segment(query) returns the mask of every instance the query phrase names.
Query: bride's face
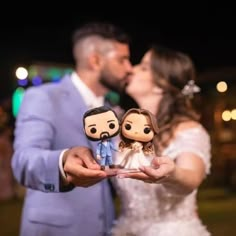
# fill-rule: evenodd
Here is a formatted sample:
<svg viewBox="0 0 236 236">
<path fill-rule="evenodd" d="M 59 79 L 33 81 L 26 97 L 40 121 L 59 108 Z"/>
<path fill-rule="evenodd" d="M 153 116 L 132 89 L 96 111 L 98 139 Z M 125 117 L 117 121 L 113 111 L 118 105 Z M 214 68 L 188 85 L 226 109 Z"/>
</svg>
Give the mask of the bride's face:
<svg viewBox="0 0 236 236">
<path fill-rule="evenodd" d="M 143 57 L 140 63 L 133 68 L 133 73 L 130 79 L 129 83 L 126 88 L 126 92 L 133 98 L 136 100 L 139 98 L 149 94 L 153 91 L 154 88 L 158 87 L 154 84 L 153 77 L 151 69 L 151 53 L 149 50 Z"/>
</svg>

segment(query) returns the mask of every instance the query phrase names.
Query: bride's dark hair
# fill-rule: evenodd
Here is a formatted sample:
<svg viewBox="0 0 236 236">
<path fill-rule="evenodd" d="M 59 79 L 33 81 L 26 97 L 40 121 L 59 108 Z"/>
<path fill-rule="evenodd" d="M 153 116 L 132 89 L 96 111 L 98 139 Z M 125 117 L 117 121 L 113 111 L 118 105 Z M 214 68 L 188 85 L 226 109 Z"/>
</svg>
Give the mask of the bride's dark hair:
<svg viewBox="0 0 236 236">
<path fill-rule="evenodd" d="M 163 90 L 163 97 L 160 102 L 158 110 L 157 120 L 159 128 L 158 141 L 161 147 L 165 147 L 173 135 L 173 131 L 176 126 L 181 122 L 191 120 L 198 121 L 200 117 L 199 113 L 194 109 L 192 102 L 192 98 L 188 96 L 183 92 L 186 85 L 191 81 L 195 81 L 196 74 L 195 71 L 195 67 L 190 57 L 184 53 L 180 52 L 167 48 L 157 45 L 153 45 L 150 50 L 151 54 L 151 67 L 155 83 Z"/>
</svg>

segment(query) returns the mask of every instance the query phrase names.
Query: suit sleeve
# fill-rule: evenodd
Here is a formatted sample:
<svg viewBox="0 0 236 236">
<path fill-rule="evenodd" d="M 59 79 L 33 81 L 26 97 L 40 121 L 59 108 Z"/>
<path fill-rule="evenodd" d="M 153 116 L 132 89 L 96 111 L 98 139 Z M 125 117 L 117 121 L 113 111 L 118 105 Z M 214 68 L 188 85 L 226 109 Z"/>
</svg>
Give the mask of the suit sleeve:
<svg viewBox="0 0 236 236">
<path fill-rule="evenodd" d="M 31 88 L 25 93 L 16 122 L 14 137 L 14 152 L 12 160 L 12 168 L 15 177 L 19 183 L 26 187 L 45 192 L 54 192 L 67 191 L 61 189 L 58 162 L 59 164 L 59 157 L 62 150 L 51 150 L 55 132 L 55 128 L 53 125 L 53 120 L 55 116 L 53 109 L 52 101 L 49 99 L 49 95 L 44 91 L 39 88 Z"/>
</svg>

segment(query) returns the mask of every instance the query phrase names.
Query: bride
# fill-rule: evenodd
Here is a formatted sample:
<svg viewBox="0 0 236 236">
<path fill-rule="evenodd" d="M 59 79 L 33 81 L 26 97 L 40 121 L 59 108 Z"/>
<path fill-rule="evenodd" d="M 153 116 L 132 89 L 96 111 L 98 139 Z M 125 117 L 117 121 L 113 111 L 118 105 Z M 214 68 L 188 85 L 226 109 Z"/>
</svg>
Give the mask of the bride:
<svg viewBox="0 0 236 236">
<path fill-rule="evenodd" d="M 144 55 L 140 64 L 134 67 L 134 71 L 129 84 L 127 85 L 126 92 L 136 101 L 140 108 L 146 109 L 156 116 L 159 129 L 155 143 L 155 148 L 158 152 L 152 161 L 151 166 L 140 166 L 140 172 L 119 174 L 118 177 L 111 177 L 121 201 L 121 212 L 112 230 L 112 235 L 117 236 L 134 235 L 139 236 L 171 236 L 175 235 L 182 236 L 209 236 L 210 233 L 199 217 L 197 211 L 197 202 L 196 200 L 198 188 L 207 175 L 210 171 L 210 138 L 208 133 L 205 129 L 199 122 L 199 116 L 192 106 L 192 102 L 195 92 L 199 92 L 200 88 L 194 84 L 195 74 L 194 67 L 190 58 L 185 54 L 162 47 L 154 46 Z M 121 153 L 117 153 L 117 159 Z"/>
</svg>

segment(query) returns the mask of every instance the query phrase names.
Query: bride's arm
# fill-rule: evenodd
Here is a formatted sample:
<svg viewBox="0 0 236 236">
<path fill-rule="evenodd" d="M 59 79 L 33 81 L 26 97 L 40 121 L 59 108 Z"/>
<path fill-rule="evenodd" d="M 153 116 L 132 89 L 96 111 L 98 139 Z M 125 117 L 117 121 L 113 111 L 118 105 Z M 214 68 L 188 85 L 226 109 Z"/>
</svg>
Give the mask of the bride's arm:
<svg viewBox="0 0 236 236">
<path fill-rule="evenodd" d="M 199 187 L 205 176 L 205 167 L 204 163 L 201 158 L 194 154 L 190 153 L 183 153 L 177 158 L 175 163 L 171 158 L 165 157 L 156 157 L 154 158 L 150 167 L 145 166 L 140 168 L 143 173 L 131 173 L 123 175 L 120 175 L 120 177 L 132 178 L 142 180 L 148 183 L 162 184 L 166 189 L 173 193 L 184 195 L 190 193 L 195 189 Z"/>
<path fill-rule="evenodd" d="M 202 159 L 199 157 L 193 154 L 189 153 L 183 153 L 177 160 L 175 169 L 169 178 L 169 181 L 165 183 L 166 187 L 170 187 L 175 188 L 176 191 L 184 192 L 188 193 L 199 187 L 202 182 L 206 176 L 205 165 Z"/>
<path fill-rule="evenodd" d="M 153 162 L 153 168 L 145 168 L 147 167 L 142 168 L 142 171 L 149 176 L 154 178 L 158 184 L 158 182 L 162 183 L 165 187 L 172 191 L 174 191 L 179 194 L 187 194 L 199 187 L 205 177 L 205 167 L 204 163 L 202 159 L 196 155 L 191 153 L 183 153 L 177 158 L 175 163 L 170 158 L 166 157 L 156 158 Z M 155 169 L 155 164 L 159 164 L 159 168 Z M 158 181 L 158 178 L 160 178 L 165 175 L 166 177 Z"/>
<path fill-rule="evenodd" d="M 177 194 L 187 194 L 199 187 L 207 173 L 209 175 L 211 153 L 210 152 L 211 149 L 210 138 L 207 132 L 203 128 L 192 129 L 184 131 L 186 128 L 186 124 L 180 129 L 181 133 L 176 140 L 174 153 L 177 155 L 175 157 L 172 153 L 172 158 L 166 157 L 156 157 L 154 158 L 150 167 L 145 166 L 140 168 L 141 173 L 131 173 L 120 177 L 126 177 L 133 178 L 145 181 L 145 182 L 161 184 L 167 189 L 171 192 L 175 192 Z M 193 128 L 191 127 L 187 126 L 187 128 Z"/>
</svg>

